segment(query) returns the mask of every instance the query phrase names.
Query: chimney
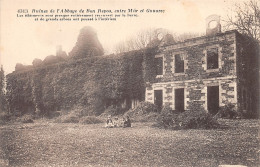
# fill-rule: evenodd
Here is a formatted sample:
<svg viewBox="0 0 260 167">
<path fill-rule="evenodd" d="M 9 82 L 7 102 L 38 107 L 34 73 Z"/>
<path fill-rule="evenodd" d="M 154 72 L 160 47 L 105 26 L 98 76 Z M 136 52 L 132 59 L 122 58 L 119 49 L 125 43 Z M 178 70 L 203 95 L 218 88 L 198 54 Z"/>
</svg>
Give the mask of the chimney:
<svg viewBox="0 0 260 167">
<path fill-rule="evenodd" d="M 218 15 L 213 14 L 213 15 L 208 16 L 206 19 L 206 34 L 207 36 L 216 35 L 217 33 L 221 33 L 221 27 L 220 20 L 220 16 Z"/>
</svg>

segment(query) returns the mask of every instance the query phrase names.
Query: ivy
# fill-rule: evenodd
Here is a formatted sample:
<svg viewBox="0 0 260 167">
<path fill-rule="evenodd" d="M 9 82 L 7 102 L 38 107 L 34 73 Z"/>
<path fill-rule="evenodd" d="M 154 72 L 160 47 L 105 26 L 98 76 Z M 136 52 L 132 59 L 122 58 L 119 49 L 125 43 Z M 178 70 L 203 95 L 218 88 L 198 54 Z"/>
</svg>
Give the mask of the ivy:
<svg viewBox="0 0 260 167">
<path fill-rule="evenodd" d="M 29 111 L 27 107 L 21 107 L 30 105 L 30 113 L 32 109 L 36 114 L 46 114 L 51 111 L 60 110 L 69 110 L 76 107 L 84 107 L 91 114 L 99 114 L 103 112 L 105 108 L 111 105 L 119 105 L 125 101 L 133 99 L 143 100 L 145 95 L 145 83 L 152 79 L 154 68 L 148 66 L 153 63 L 153 59 L 156 49 L 147 49 L 145 50 L 140 50 L 123 53 L 119 55 L 97 56 L 74 60 L 75 59 L 70 59 L 64 62 L 58 63 L 53 65 L 37 67 L 24 71 L 17 71 L 7 76 L 7 85 L 9 106 L 10 112 L 17 112 L 17 110 L 23 114 Z"/>
</svg>

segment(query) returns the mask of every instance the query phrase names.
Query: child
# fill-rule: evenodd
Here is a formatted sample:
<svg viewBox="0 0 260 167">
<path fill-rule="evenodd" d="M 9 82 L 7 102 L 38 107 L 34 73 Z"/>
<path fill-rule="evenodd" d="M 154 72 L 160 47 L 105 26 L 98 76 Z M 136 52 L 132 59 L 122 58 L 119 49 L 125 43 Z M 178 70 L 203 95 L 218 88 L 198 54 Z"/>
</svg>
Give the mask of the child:
<svg viewBox="0 0 260 167">
<path fill-rule="evenodd" d="M 113 125 L 113 120 L 112 122 L 111 116 L 108 116 L 105 127 L 110 128 L 111 128 L 115 125 Z"/>
</svg>

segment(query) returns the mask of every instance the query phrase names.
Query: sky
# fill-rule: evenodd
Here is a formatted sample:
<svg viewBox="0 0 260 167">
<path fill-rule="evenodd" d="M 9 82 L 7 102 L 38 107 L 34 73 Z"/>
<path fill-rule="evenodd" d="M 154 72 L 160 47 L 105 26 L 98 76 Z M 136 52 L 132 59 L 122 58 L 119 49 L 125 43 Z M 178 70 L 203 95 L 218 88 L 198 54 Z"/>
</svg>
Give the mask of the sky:
<svg viewBox="0 0 260 167">
<path fill-rule="evenodd" d="M 60 44 L 65 52 L 70 52 L 75 45 L 80 29 L 85 26 L 91 26 L 96 30 L 98 37 L 105 50 L 105 54 L 113 53 L 115 45 L 120 42 L 129 39 L 139 31 L 151 28 L 164 28 L 174 33 L 184 33 L 188 32 L 203 33 L 206 31 L 206 27 L 205 18 L 212 14 L 220 15 L 223 19 L 234 5 L 235 0 L 36 0 L 0 0 L 0 64 L 3 66 L 6 73 L 14 71 L 16 63 L 21 63 L 25 65 L 31 65 L 35 58 L 43 59 L 47 56 L 56 54 L 56 47 Z M 148 9 L 165 10 L 165 13 L 145 13 L 139 14 L 139 17 L 131 17 L 119 18 L 115 21 L 85 21 L 81 22 L 71 21 L 55 21 L 57 22 L 36 21 L 32 18 L 21 17 L 17 17 L 17 11 L 20 9 L 26 9 L 30 11 L 33 9 L 40 10 L 38 9 L 47 10 L 67 9 L 74 10 L 101 9 L 105 10 L 128 9 L 146 10 Z M 244 0 L 238 0 L 241 2 Z"/>
</svg>

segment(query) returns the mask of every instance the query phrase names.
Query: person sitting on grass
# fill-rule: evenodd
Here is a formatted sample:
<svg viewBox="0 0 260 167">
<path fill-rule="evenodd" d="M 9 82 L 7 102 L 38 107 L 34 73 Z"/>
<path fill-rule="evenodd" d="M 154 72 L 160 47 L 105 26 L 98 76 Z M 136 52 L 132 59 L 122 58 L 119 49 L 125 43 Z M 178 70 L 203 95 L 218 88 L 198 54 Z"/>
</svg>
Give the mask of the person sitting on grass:
<svg viewBox="0 0 260 167">
<path fill-rule="evenodd" d="M 131 127 L 131 122 L 129 116 L 126 116 L 126 120 L 125 118 L 123 126 L 124 128 L 127 127 Z"/>
<path fill-rule="evenodd" d="M 118 117 L 115 117 L 115 120 L 113 122 L 113 126 L 115 127 L 119 127 L 119 122 Z"/>
<path fill-rule="evenodd" d="M 113 122 L 111 118 L 111 116 L 108 116 L 105 127 L 110 128 L 114 127 Z"/>
</svg>

